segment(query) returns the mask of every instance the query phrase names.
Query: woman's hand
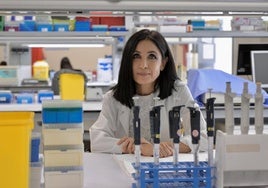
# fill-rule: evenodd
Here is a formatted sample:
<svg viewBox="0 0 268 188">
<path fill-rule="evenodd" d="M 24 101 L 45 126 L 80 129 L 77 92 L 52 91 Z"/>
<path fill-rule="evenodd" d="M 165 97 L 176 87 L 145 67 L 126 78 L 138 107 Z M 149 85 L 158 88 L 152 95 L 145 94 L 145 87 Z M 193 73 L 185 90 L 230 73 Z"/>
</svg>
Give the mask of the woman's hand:
<svg viewBox="0 0 268 188">
<path fill-rule="evenodd" d="M 171 143 L 169 142 L 161 142 L 160 145 L 159 149 L 160 149 L 159 155 L 161 158 L 171 156 L 173 155 L 173 147 Z M 141 154 L 145 156 L 153 156 L 153 144 L 146 140 L 147 139 L 142 138 L 141 141 Z"/>
<path fill-rule="evenodd" d="M 153 145 L 148 141 L 144 138 L 141 138 L 141 155 L 146 156 L 153 156 Z"/>
<path fill-rule="evenodd" d="M 173 147 L 171 143 L 169 142 L 161 142 L 160 145 L 160 151 L 159 155 L 161 158 L 171 156 L 173 155 Z"/>
<path fill-rule="evenodd" d="M 124 154 L 129 154 L 134 153 L 135 149 L 134 139 L 130 137 L 124 137 L 120 139 L 117 144 L 120 145 L 121 145 L 123 155 Z M 173 155 L 173 147 L 172 143 L 168 142 L 161 142 L 159 148 L 159 154 L 160 158 L 171 156 Z M 141 146 L 140 144 L 141 151 L 141 155 L 146 156 L 153 156 L 153 144 L 148 141 L 144 138 L 141 138 Z"/>
<path fill-rule="evenodd" d="M 134 139 L 130 137 L 123 137 L 116 143 L 119 145 L 121 145 L 122 153 L 125 154 L 129 154 L 134 153 L 135 147 L 134 143 Z"/>
</svg>

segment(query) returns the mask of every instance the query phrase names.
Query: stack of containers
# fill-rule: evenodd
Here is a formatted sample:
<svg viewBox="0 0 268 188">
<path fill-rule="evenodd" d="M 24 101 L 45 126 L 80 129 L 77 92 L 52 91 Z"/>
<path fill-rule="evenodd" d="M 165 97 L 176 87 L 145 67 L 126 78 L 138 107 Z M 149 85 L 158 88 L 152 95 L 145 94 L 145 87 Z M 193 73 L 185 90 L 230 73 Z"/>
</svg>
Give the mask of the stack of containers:
<svg viewBox="0 0 268 188">
<path fill-rule="evenodd" d="M 12 32 L 19 31 L 19 24 L 21 20 L 21 17 L 17 16 L 13 16 L 13 15 L 11 16 L 5 16 L 5 20 L 4 31 Z"/>
<path fill-rule="evenodd" d="M 75 31 L 90 31 L 91 29 L 91 25 L 89 17 L 76 17 L 75 20 Z"/>
<path fill-rule="evenodd" d="M 53 26 L 51 16 L 36 16 L 36 23 L 37 31 L 44 32 L 54 31 L 53 30 Z"/>
<path fill-rule="evenodd" d="M 45 188 L 51 188 L 55 187 L 59 188 L 74 187 L 76 188 L 83 187 L 83 152 L 84 154 L 83 145 L 83 115 L 82 102 L 75 100 L 47 100 L 42 102 L 42 110 L 43 128 L 42 133 L 44 153 L 44 172 Z"/>
<path fill-rule="evenodd" d="M 36 24 L 33 16 L 24 16 L 24 20 L 23 21 L 19 23 L 19 31 L 35 31 L 36 29 Z"/>
<path fill-rule="evenodd" d="M 52 20 L 54 31 L 62 32 L 63 31 L 69 31 L 70 24 L 69 21 L 70 19 L 66 16 L 52 16 Z"/>
</svg>

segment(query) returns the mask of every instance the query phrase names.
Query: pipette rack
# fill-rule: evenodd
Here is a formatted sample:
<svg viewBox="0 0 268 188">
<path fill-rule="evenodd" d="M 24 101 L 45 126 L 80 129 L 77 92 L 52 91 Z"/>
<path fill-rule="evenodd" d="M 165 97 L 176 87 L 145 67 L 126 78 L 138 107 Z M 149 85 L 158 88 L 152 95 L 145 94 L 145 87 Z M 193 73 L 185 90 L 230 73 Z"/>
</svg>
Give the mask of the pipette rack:
<svg viewBox="0 0 268 188">
<path fill-rule="evenodd" d="M 160 162 L 157 167 L 153 162 L 140 163 L 140 167 L 136 168 L 134 163 L 132 164 L 135 169 L 138 170 L 139 176 L 138 178 L 136 174 L 133 174 L 133 178 L 135 179 L 135 183 L 132 184 L 132 188 L 159 188 L 163 187 L 168 188 L 182 187 L 187 188 L 187 187 L 196 188 L 209 188 L 213 187 L 212 180 L 213 179 L 212 172 L 212 167 L 210 167 L 206 161 L 200 161 L 198 165 L 195 166 L 194 162 L 180 162 L 176 165 L 171 162 Z"/>
</svg>

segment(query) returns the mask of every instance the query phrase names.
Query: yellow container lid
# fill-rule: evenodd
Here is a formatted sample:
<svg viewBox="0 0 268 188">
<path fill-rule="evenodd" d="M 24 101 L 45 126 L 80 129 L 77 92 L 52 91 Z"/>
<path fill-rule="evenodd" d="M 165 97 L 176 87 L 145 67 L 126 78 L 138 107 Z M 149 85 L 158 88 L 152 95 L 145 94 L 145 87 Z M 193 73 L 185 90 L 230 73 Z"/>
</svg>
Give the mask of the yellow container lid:
<svg viewBox="0 0 268 188">
<path fill-rule="evenodd" d="M 31 127 L 29 128 L 33 128 L 34 126 L 34 112 L 21 112 L 17 111 L 19 112 L 0 112 L 0 126 L 3 125 L 22 125 L 26 125 Z"/>
</svg>

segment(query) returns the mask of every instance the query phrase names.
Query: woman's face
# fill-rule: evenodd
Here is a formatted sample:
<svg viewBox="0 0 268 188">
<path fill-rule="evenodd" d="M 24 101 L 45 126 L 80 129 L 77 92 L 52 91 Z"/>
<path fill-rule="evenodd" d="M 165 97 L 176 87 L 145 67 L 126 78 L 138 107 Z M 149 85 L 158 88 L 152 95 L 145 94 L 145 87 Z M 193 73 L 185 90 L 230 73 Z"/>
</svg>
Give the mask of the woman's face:
<svg viewBox="0 0 268 188">
<path fill-rule="evenodd" d="M 149 40 L 144 40 L 139 42 L 134 53 L 132 57 L 133 78 L 136 83 L 137 91 L 138 94 L 149 94 L 153 92 L 154 90 L 154 85 L 155 81 L 158 77 L 160 75 L 160 71 L 163 70 L 165 65 L 166 61 L 162 59 L 161 53 L 154 43 Z"/>
</svg>

